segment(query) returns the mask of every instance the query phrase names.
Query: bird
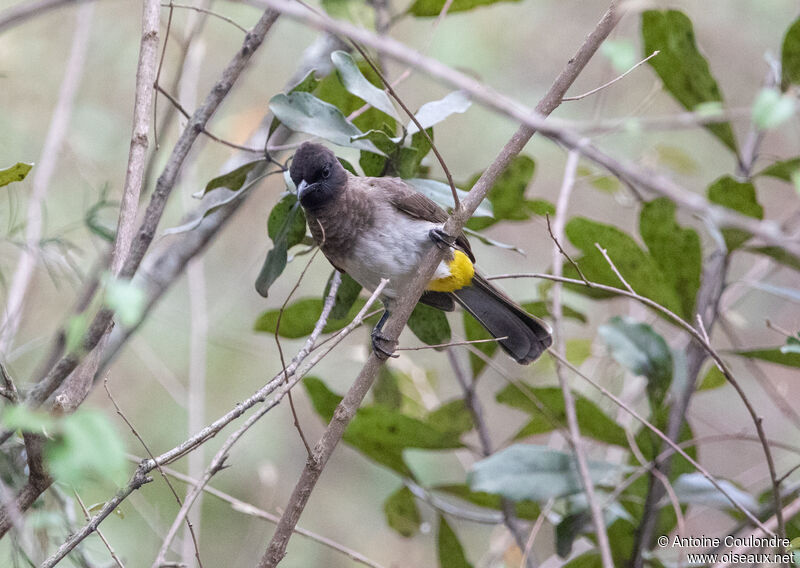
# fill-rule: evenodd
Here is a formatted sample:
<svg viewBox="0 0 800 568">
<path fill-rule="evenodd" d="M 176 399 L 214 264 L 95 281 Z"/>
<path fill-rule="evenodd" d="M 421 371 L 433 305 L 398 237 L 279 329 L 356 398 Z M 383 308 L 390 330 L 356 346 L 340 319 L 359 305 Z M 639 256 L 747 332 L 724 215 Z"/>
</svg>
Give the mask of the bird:
<svg viewBox="0 0 800 568">
<path fill-rule="evenodd" d="M 440 206 L 399 178 L 356 176 L 347 171 L 329 148 L 315 142 L 305 142 L 295 151 L 289 171 L 313 239 L 334 268 L 349 275 L 365 289 L 373 293 L 383 279 L 389 279 L 380 295 L 385 311 L 371 334 L 373 351 L 383 360 L 392 355 L 396 345 L 381 332 L 399 294 L 414 276 L 423 257 L 432 246 L 443 247 L 445 254 L 419 301 L 424 304 L 445 311 L 453 311 L 457 303 L 473 316 L 499 344 L 504 351 L 519 364 L 529 364 L 551 345 L 552 339 L 548 325 L 529 314 L 476 270 L 473 252 L 463 232 L 450 236 L 442 229 L 449 215 Z"/>
</svg>

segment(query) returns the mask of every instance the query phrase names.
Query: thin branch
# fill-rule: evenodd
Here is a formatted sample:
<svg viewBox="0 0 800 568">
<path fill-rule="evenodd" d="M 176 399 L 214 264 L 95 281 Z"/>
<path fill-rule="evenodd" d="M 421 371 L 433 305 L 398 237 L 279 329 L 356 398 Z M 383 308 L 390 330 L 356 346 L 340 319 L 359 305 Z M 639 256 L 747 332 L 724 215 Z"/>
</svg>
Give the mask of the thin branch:
<svg viewBox="0 0 800 568">
<path fill-rule="evenodd" d="M 327 462 L 384 362 L 372 352 L 352 386 L 335 410 L 333 418 L 315 448 L 313 458 L 309 459 L 296 485 L 284 514 L 259 564 L 259 568 L 274 568 L 284 557 L 289 539 Z M 457 209 L 445 224 L 444 231 L 449 234 L 457 234 L 478 207 L 495 181 L 535 132 L 527 126 L 521 128 L 504 148 L 497 159 L 487 168 Z M 536 108 L 547 115 L 557 107 L 568 88 L 619 20 L 614 2 Z M 396 340 L 406 323 L 413 309 L 443 256 L 443 250 L 432 246 L 421 261 L 416 275 L 399 296 L 382 332 L 391 340 Z M 292 11 L 297 17 L 333 28 L 363 43 L 376 37 L 372 34 L 364 34 L 356 28 L 313 15 L 301 8 L 302 15 L 291 5 L 282 1 L 268 0 L 271 5 L 277 6 L 285 13 Z M 387 37 L 371 43 L 371 47 L 392 45 L 396 42 Z M 383 52 L 394 57 L 388 50 Z M 423 56 L 416 54 L 417 60 Z"/>
<path fill-rule="evenodd" d="M 560 243 L 560 239 L 555 236 L 551 226 L 549 213 L 545 215 L 548 233 L 561 254 L 567 259 L 587 286 L 591 287 L 591 284 L 583 273 L 579 266 L 566 252 L 562 247 Z"/>
<path fill-rule="evenodd" d="M 625 279 L 621 274 L 616 266 L 610 258 L 606 249 L 602 248 L 596 241 L 595 245 L 611 268 L 614 273 L 623 285 L 630 293 L 635 294 L 635 292 L 629 283 Z M 707 341 L 707 337 L 703 338 Z"/>
<path fill-rule="evenodd" d="M 214 141 L 229 147 L 235 149 L 255 154 L 264 154 L 263 149 L 241 145 L 225 140 L 213 134 L 205 127 L 202 128 L 202 133 Z M 165 96 L 170 102 L 185 118 L 190 119 L 192 115 L 181 105 L 179 101 L 158 84 L 156 82 L 155 86 L 156 90 Z"/>
<path fill-rule="evenodd" d="M 249 31 L 230 18 L 212 10 L 196 6 L 169 2 L 171 3 L 161 4 L 162 7 L 178 8 L 191 10 L 217 18 L 230 24 L 245 34 Z"/>
<path fill-rule="evenodd" d="M 632 72 L 637 68 L 660 53 L 660 51 L 656 50 L 650 55 L 637 63 L 625 72 L 604 84 L 598 87 L 580 95 L 562 98 L 563 102 L 572 101 L 576 101 L 590 96 L 612 85 Z"/>
<path fill-rule="evenodd" d="M 110 543 L 99 529 L 96 531 L 101 540 L 106 547 L 115 563 L 120 568 L 124 568 L 123 562 L 119 559 Z M 76 490 L 74 494 L 79 505 L 84 514 L 85 520 L 89 522 L 91 516 L 88 510 Z"/>
<path fill-rule="evenodd" d="M 569 432 L 568 439 L 574 453 L 578 471 L 594 526 L 602 563 L 604 568 L 613 568 L 614 566 L 603 513 L 598 503 L 583 444 L 575 406 L 575 401 L 566 375 L 557 358 L 556 363 L 556 371 L 564 402 L 564 410 Z M 563 269 L 563 250 L 559 243 L 564 237 L 569 199 L 575 184 L 579 155 L 576 151 L 570 151 L 568 157 L 556 207 L 553 235 L 554 241 L 552 255 L 553 275 L 560 276 Z M 551 349 L 564 358 L 566 352 L 562 324 L 562 284 L 556 281 L 552 290 L 552 306 L 554 345 Z"/>
<path fill-rule="evenodd" d="M 414 347 L 400 347 L 396 348 L 396 351 L 415 351 L 429 349 L 438 349 L 459 346 L 484 343 L 495 343 L 502 340 L 507 339 L 507 335 L 502 337 L 485 339 L 473 340 L 457 341 L 432 345 L 426 345 Z"/>
<path fill-rule="evenodd" d="M 76 4 L 81 0 L 36 0 L 38 1 L 21 2 L 7 9 L 0 14 L 0 33 L 7 29 L 20 24 L 33 17 L 35 17 L 67 4 Z"/>
<path fill-rule="evenodd" d="M 147 444 L 121 409 L 112 395 L 108 386 L 107 376 L 104 380 L 104 388 L 117 413 L 126 424 L 150 457 L 154 459 L 153 455 Z M 166 475 L 161 469 L 159 464 L 155 461 L 155 467 L 159 472 L 179 506 L 182 508 L 183 504 L 177 492 Z M 199 566 L 202 568 L 202 563 L 200 559 L 198 542 L 191 523 L 187 517 L 186 524 L 195 548 L 195 553 Z"/>
</svg>

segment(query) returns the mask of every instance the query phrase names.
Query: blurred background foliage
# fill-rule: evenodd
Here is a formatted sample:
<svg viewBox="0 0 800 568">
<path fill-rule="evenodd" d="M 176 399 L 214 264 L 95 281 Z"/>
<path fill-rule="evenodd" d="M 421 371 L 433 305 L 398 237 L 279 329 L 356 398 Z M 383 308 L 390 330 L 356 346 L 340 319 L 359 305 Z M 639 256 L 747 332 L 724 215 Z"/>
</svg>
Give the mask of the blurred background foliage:
<svg viewBox="0 0 800 568">
<path fill-rule="evenodd" d="M 495 496 L 468 492 L 466 472 L 476 460 L 476 436 L 447 356 L 438 350 L 407 351 L 391 361 L 328 467 L 300 523 L 387 566 L 499 566 L 518 566 L 522 559 L 503 529 L 452 517 L 445 521 L 401 484 L 401 475 L 464 506 L 500 507 Z M 153 453 L 170 449 L 189 435 L 188 412 L 191 332 L 205 319 L 205 391 L 200 403 L 207 423 L 251 394 L 282 368 L 273 337 L 278 312 L 305 265 L 301 232 L 286 226 L 289 263 L 263 299 L 253 288 L 292 202 L 280 175 L 253 186 L 250 198 L 195 266 L 193 287 L 182 277 L 164 297 L 110 368 L 107 385 Z M 20 330 L 3 361 L 22 387 L 40 364 L 48 344 L 114 230 L 127 157 L 141 6 L 127 0 L 96 1 L 86 67 L 44 207 L 44 234 Z M 783 37 L 798 8 L 788 0 L 712 0 L 701 2 L 636 2 L 636 8 L 676 8 L 692 21 L 697 43 L 724 97 L 725 108 L 741 111 L 729 127 L 657 129 L 637 125 L 593 137 L 603 150 L 665 172 L 689 189 L 748 214 L 783 221 L 797 208 L 791 167 L 757 179 L 755 187 L 729 177 L 735 170 L 734 135 L 741 145 L 754 121 L 767 129 L 754 172 L 800 153 L 797 119 L 762 89 L 771 61 L 780 61 Z M 440 60 L 533 107 L 607 6 L 599 1 L 524 0 L 482 7 L 457 0 L 434 35 L 431 17 L 442 7 L 436 2 L 417 0 L 392 27 L 392 36 Z M 569 211 L 568 248 L 590 279 L 618 285 L 592 244 L 601 240 L 636 289 L 691 321 L 701 257 L 715 246 L 703 223 L 661 199 L 642 206 L 617 179 L 582 160 Z M 566 291 L 565 332 L 569 360 L 663 427 L 664 397 L 679 379 L 680 335 L 664 319 L 627 300 L 596 301 L 574 286 Z M 798 330 L 797 259 L 784 259 L 763 283 L 740 281 L 761 254 L 741 249 L 733 255 L 727 281 L 740 297 L 723 316 L 752 358 L 726 357 L 764 421 L 769 437 L 793 441 L 798 430 L 759 384 L 765 382 L 793 409 L 798 399 L 797 362 L 775 354 L 787 338 L 764 327 L 767 317 L 778 329 Z M 63 7 L 0 33 L 0 166 L 39 161 L 75 25 L 75 7 Z M 477 217 L 469 225 L 485 239 L 472 241 L 483 273 L 542 272 L 550 268 L 552 245 L 544 218 L 558 195 L 567 155 L 562 149 L 537 135 L 489 196 L 496 219 Z M 522 368 L 499 356 L 490 364 L 460 348 L 456 356 L 475 377 L 494 446 L 504 449 L 472 471 L 472 488 L 496 493 L 516 483 L 502 478 L 519 440 L 551 447 L 554 464 L 569 446 L 553 427 L 564 415 L 551 358 Z M 732 389 L 707 364 L 687 416 L 694 437 L 716 437 L 690 454 L 750 499 L 767 501 L 768 475 L 758 443 L 721 437 L 753 432 L 752 422 Z M 284 403 L 257 424 L 236 447 L 212 486 L 272 512 L 284 505 L 307 456 Z M 281 19 L 209 126 L 218 137 L 243 144 L 273 103 L 316 33 L 295 22 Z M 665 116 L 719 98 L 701 76 L 688 79 L 701 93 L 684 93 L 670 82 L 687 59 L 663 54 L 597 95 L 561 105 L 554 116 L 576 120 Z M 13 416 L 2 406 L 4 424 L 19 428 L 49 428 L 54 434 L 51 463 L 73 473 L 103 458 L 144 453 L 99 387 L 75 416 L 53 424 L 45 417 Z M 460 188 L 467 190 L 518 126 L 475 104 L 436 125 L 434 138 Z M 159 478 L 131 496 L 102 528 L 128 566 L 149 565 L 178 506 Z M 196 525 L 205 566 L 250 566 L 260 556 L 272 527 L 212 497 L 204 498 Z M 306 437 L 316 441 L 340 394 L 345 392 L 367 356 L 368 334 L 360 329 L 317 367 L 294 397 Z M 629 458 L 624 427 L 638 429 L 627 415 L 576 378 L 581 430 L 592 439 L 590 458 L 625 473 Z M 613 78 L 662 45 L 657 32 L 642 40 L 642 16 L 627 14 L 569 93 L 582 93 Z M 217 176 L 235 150 L 201 137 L 160 228 L 178 227 L 199 202 L 191 197 Z M 312 264 L 281 323 L 283 352 L 295 354 L 317 317 L 332 268 L 320 256 Z M 6 293 L 23 238 L 31 176 L 0 189 L 0 284 Z M 587 550 L 580 504 L 563 498 L 535 543 L 536 558 L 559 566 L 558 556 Z M 241 30 L 210 17 L 196 40 L 203 48 L 194 91 L 200 101 L 242 39 Z M 49 552 L 65 537 L 63 508 L 82 520 L 71 489 L 60 483 L 28 516 L 40 549 Z M 401 338 L 402 346 L 484 337 L 469 318 L 422 313 Z M 707 501 L 686 510 L 688 534 L 728 534 L 742 519 L 719 502 Z M 352 561 L 304 538 L 294 537 L 284 566 L 351 566 Z M 531 312 L 546 317 L 549 285 L 522 279 L 502 281 L 503 287 Z M 416 72 L 397 89 L 410 109 L 447 96 L 448 90 Z M 87 508 L 107 500 L 125 474 L 109 470 L 104 478 L 81 475 L 78 490 Z M 176 8 L 161 77 L 168 86 L 178 73 L 180 38 L 191 12 Z M 149 193 L 185 120 L 162 122 L 145 191 Z M 638 508 L 629 503 L 609 521 L 618 559 L 628 553 Z M 332 74 L 312 91 L 347 114 L 361 106 Z M 371 6 L 355 0 L 322 3 L 331 14 L 373 28 Z M 549 497 L 575 496 L 579 488 L 565 487 L 544 495 L 523 495 L 516 512 L 522 520 L 535 520 Z M 430 153 L 422 162 L 397 155 L 397 173 L 444 180 L 440 167 Z M 260 11 L 244 2 L 216 2 L 212 8 L 248 28 Z M 338 148 L 340 157 L 371 175 L 383 173 L 385 165 L 353 148 Z M 373 109 L 354 122 L 362 131 L 395 121 Z M 8 537 L 0 542 L 0 564 L 25 565 Z M 22 481 L 11 474 L 20 458 L 10 448 L 0 471 L 14 488 Z M 84 544 L 86 554 L 106 566 L 107 553 L 95 535 Z M 775 451 L 779 474 L 797 464 L 797 449 Z M 136 302 L 135 293 L 117 289 L 105 300 L 122 308 Z M 646 431 L 636 436 L 647 459 L 657 451 Z M 722 350 L 740 349 L 718 331 L 713 342 Z M 84 431 L 117 432 L 106 439 L 79 440 Z M 745 244 L 742 234 L 724 233 L 729 250 Z M 389 425 L 401 429 L 394 447 L 380 431 Z M 384 73 L 396 77 L 405 67 L 386 59 Z M 207 463 L 222 441 L 215 438 L 203 450 Z M 86 463 L 63 463 L 65 453 L 86 455 Z M 553 474 L 532 485 L 551 487 L 562 475 Z M 153 249 L 163 250 L 174 236 L 160 236 Z M 164 117 L 170 101 L 158 99 L 158 117 Z M 656 367 L 637 368 L 632 352 Z M 695 470 L 681 461 L 672 477 Z M 531 392 L 549 412 L 529 406 Z M 418 133 L 410 144 L 428 154 Z M 643 497 L 644 479 L 630 489 Z M 335 320 L 354 313 L 344 305 Z M 525 252 L 493 246 L 500 241 Z M 478 349 L 492 356 L 491 344 Z"/>
</svg>

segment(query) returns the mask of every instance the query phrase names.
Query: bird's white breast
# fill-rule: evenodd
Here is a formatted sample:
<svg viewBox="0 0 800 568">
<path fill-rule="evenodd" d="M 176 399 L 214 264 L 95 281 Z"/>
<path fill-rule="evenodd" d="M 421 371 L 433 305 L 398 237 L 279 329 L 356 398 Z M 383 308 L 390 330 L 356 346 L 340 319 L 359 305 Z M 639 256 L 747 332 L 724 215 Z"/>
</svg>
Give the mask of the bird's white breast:
<svg viewBox="0 0 800 568">
<path fill-rule="evenodd" d="M 393 299 L 416 272 L 423 255 L 434 244 L 428 235 L 432 228 L 442 228 L 441 224 L 411 218 L 393 211 L 387 215 L 377 215 L 376 219 L 387 218 L 393 219 L 391 223 L 379 223 L 360 234 L 351 254 L 342 267 L 345 271 L 365 288 L 371 292 L 379 285 L 381 278 L 387 278 L 389 282 L 382 292 L 385 299 Z M 450 272 L 445 263 L 441 263 L 434 277 L 439 278 L 448 276 Z"/>
</svg>

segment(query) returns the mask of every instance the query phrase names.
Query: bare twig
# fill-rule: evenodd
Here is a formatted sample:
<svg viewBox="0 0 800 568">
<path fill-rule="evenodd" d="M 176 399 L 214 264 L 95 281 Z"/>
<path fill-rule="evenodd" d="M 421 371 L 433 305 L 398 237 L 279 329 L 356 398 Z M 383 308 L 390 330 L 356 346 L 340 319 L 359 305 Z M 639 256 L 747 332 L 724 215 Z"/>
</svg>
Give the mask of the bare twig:
<svg viewBox="0 0 800 568">
<path fill-rule="evenodd" d="M 395 351 L 413 351 L 429 349 L 438 349 L 459 346 L 484 343 L 495 343 L 502 340 L 507 339 L 507 335 L 502 337 L 485 339 L 473 340 L 457 341 L 432 345 L 426 345 L 414 347 L 398 347 Z"/>
<path fill-rule="evenodd" d="M 150 457 L 154 459 L 153 455 L 147 444 L 127 417 L 123 412 L 112 395 L 108 386 L 107 376 L 104 380 L 104 388 L 117 413 L 126 424 Z M 177 492 L 166 475 L 161 469 L 159 464 L 155 461 L 155 467 L 161 475 L 173 496 L 177 502 L 179 507 L 184 506 Z M 187 528 L 194 545 L 195 553 L 199 566 L 202 568 L 202 564 L 199 554 L 199 548 L 194 530 L 189 519 L 186 519 Z"/>
<path fill-rule="evenodd" d="M 333 418 L 315 448 L 314 457 L 309 459 L 293 492 L 285 512 L 260 563 L 258 568 L 273 568 L 283 559 L 292 532 L 326 463 L 375 378 L 383 362 L 372 352 L 351 388 L 335 410 Z M 457 234 L 487 194 L 489 189 L 534 133 L 533 129 L 526 126 L 521 128 L 504 148 L 497 159 L 487 168 L 455 212 L 445 224 L 444 229 L 447 234 Z M 536 108 L 540 113 L 548 114 L 558 106 L 565 92 L 618 21 L 617 12 L 613 4 Z M 417 274 L 398 298 L 392 312 L 384 327 L 384 334 L 392 340 L 396 340 L 443 255 L 443 251 L 432 246 L 420 263 Z M 294 11 L 294 15 L 304 18 L 313 18 L 317 25 L 336 26 L 339 33 L 345 26 L 329 19 Z M 360 42 L 366 37 L 354 28 L 348 26 L 345 35 L 361 34 L 353 38 Z M 269 0 L 270 5 L 279 5 L 282 11 L 294 10 L 294 6 L 273 0 Z M 391 38 L 380 38 L 380 42 L 372 42 L 371 47 L 393 45 Z M 393 57 L 391 52 L 383 51 Z"/>
<path fill-rule="evenodd" d="M 170 2 L 171 3 L 161 4 L 162 7 L 178 8 L 191 10 L 217 18 L 230 24 L 245 34 L 249 31 L 233 20 L 224 15 L 209 9 L 192 5 L 181 4 Z"/>
<path fill-rule="evenodd" d="M 37 0 L 35 1 L 25 2 L 19 3 L 7 9 L 0 14 L 0 32 L 14 26 L 22 23 L 28 19 L 45 13 L 66 4 L 76 4 L 81 0 Z"/>
<path fill-rule="evenodd" d="M 608 254 L 607 250 L 601 247 L 599 243 L 595 243 L 595 247 L 599 250 L 602 255 L 611 268 L 614 273 L 623 285 L 630 293 L 635 294 L 635 292 L 631 286 L 620 273 L 616 266 L 610 258 Z"/>
<path fill-rule="evenodd" d="M 231 148 L 254 154 L 263 154 L 263 148 L 258 148 L 241 145 L 223 139 L 213 134 L 205 127 L 202 128 L 202 133 L 212 140 Z M 165 96 L 170 102 L 185 118 L 190 119 L 192 115 L 181 105 L 179 101 L 158 84 L 155 85 L 156 90 Z"/>
<path fill-rule="evenodd" d="M 567 97 L 563 97 L 562 101 L 576 101 L 590 96 L 612 85 L 632 72 L 637 68 L 651 59 L 660 53 L 657 49 L 650 55 L 637 63 L 625 72 L 604 84 L 598 87 L 580 95 Z"/>
<path fill-rule="evenodd" d="M 610 568 L 614 566 L 603 513 L 598 503 L 583 445 L 575 407 L 575 401 L 566 375 L 557 359 L 556 370 L 564 401 L 564 407 L 569 433 L 568 439 L 572 448 L 594 526 L 603 567 Z M 570 196 L 575 183 L 579 154 L 574 150 L 569 152 L 559 196 L 556 207 L 556 215 L 554 223 L 553 236 L 555 242 L 552 254 L 552 271 L 555 276 L 560 276 L 563 269 L 563 250 L 559 242 L 563 240 Z M 554 345 L 551 349 L 564 358 L 566 349 L 562 333 L 562 304 L 561 300 L 562 286 L 561 282 L 555 282 L 552 291 L 552 306 Z"/>
<path fill-rule="evenodd" d="M 120 568 L 124 568 L 123 562 L 119 559 L 110 543 L 99 529 L 96 531 L 101 540 L 106 547 L 115 563 Z M 76 490 L 74 494 L 79 505 L 84 514 L 86 521 L 89 521 L 91 517 L 88 510 Z"/>
</svg>

